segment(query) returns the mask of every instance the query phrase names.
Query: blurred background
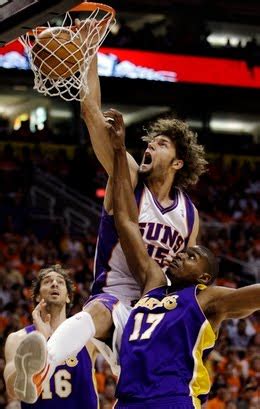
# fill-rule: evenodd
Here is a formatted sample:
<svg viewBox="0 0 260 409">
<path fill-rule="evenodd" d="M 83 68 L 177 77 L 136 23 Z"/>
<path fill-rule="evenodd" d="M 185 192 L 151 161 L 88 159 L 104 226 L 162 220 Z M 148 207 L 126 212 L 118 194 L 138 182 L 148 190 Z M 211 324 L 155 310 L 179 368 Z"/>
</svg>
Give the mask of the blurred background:
<svg viewBox="0 0 260 409">
<path fill-rule="evenodd" d="M 103 110 L 113 106 L 123 113 L 126 126 L 126 142 L 129 150 L 139 162 L 145 146 L 140 140 L 149 122 L 162 115 L 175 117 L 187 121 L 198 134 L 199 141 L 205 145 L 209 163 L 209 170 L 194 189 L 188 192 L 199 210 L 201 222 L 200 241 L 211 249 L 220 260 L 220 274 L 218 284 L 235 288 L 259 282 L 260 252 L 259 213 L 260 73 L 260 1 L 186 0 L 138 0 L 108 1 L 117 10 L 117 22 L 98 53 Z M 4 368 L 3 348 L 7 335 L 31 322 L 30 285 L 40 268 L 58 262 L 70 268 L 78 286 L 73 313 L 80 311 L 84 299 L 89 296 L 92 282 L 93 261 L 98 225 L 107 177 L 93 154 L 87 130 L 80 117 L 79 103 L 42 96 L 33 90 L 33 76 L 24 50 L 19 42 L 0 48 L 0 311 L 0 372 Z M 260 314 L 256 313 L 248 319 L 228 321 L 221 329 L 215 351 L 211 354 L 207 364 L 213 384 L 207 409 L 259 409 L 260 347 Z M 113 408 L 115 381 L 107 364 L 99 357 L 96 366 L 101 409 Z M 0 382 L 0 408 L 5 408 L 8 403 L 2 378 Z"/>
</svg>

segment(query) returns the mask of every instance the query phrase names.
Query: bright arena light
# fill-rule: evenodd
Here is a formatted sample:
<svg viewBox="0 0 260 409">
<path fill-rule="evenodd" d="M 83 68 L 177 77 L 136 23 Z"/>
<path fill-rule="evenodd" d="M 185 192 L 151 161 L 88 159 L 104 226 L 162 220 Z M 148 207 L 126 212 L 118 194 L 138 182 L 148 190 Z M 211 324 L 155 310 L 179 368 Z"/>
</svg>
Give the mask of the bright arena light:
<svg viewBox="0 0 260 409">
<path fill-rule="evenodd" d="M 207 38 L 207 41 L 214 47 L 223 47 L 227 45 L 228 41 L 229 41 L 231 46 L 236 47 L 240 44 L 244 47 L 246 44 L 250 39 L 250 37 L 244 36 L 240 36 L 232 34 L 212 33 L 214 34 L 210 34 Z"/>
<path fill-rule="evenodd" d="M 212 119 L 210 122 L 210 129 L 213 131 L 231 132 L 235 132 L 244 133 L 242 132 L 251 133 L 255 128 L 256 124 L 251 122 L 244 121 L 240 121 L 235 119 Z"/>
</svg>

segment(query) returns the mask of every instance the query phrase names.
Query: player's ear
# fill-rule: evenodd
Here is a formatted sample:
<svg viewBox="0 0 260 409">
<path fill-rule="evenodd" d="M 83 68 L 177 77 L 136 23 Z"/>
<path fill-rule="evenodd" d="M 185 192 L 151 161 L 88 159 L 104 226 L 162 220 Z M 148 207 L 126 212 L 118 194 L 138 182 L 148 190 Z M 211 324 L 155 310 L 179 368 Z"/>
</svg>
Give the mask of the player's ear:
<svg viewBox="0 0 260 409">
<path fill-rule="evenodd" d="M 68 305 L 70 303 L 70 299 L 68 295 L 67 297 L 66 302 Z"/>
<path fill-rule="evenodd" d="M 36 302 L 39 303 L 40 301 L 40 296 L 38 296 L 40 295 L 36 296 Z"/>
<path fill-rule="evenodd" d="M 179 159 L 174 159 L 173 163 L 172 165 L 175 170 L 178 170 L 182 168 L 184 164 L 183 160 Z"/>
</svg>

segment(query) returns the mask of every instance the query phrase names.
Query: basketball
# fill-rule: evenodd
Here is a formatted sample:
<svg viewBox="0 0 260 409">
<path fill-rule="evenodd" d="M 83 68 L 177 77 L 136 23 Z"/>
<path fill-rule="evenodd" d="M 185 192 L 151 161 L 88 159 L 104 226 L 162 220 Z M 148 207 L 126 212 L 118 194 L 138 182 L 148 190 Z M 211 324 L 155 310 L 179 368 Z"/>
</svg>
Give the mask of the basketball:
<svg viewBox="0 0 260 409">
<path fill-rule="evenodd" d="M 34 45 L 32 49 L 32 60 L 38 71 L 52 79 L 65 78 L 69 77 L 79 70 L 83 58 L 83 54 L 81 50 L 81 42 L 80 35 L 75 34 L 73 31 L 67 28 L 56 27 L 52 28 L 48 28 L 37 35 L 36 43 Z"/>
</svg>

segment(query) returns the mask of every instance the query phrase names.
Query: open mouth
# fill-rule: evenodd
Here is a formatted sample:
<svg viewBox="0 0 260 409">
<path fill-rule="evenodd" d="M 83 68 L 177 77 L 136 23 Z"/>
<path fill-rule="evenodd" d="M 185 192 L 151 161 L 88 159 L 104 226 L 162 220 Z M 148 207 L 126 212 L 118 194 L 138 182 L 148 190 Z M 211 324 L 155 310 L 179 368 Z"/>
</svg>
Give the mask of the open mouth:
<svg viewBox="0 0 260 409">
<path fill-rule="evenodd" d="M 59 292 L 55 291 L 54 291 L 50 293 L 52 294 L 50 295 L 55 296 L 59 296 Z"/>
<path fill-rule="evenodd" d="M 179 268 L 179 264 L 177 260 L 173 259 L 170 264 L 171 266 L 175 268 Z"/>
<path fill-rule="evenodd" d="M 152 163 L 152 157 L 150 153 L 151 152 L 146 151 L 148 152 L 145 152 L 143 162 L 143 164 L 148 165 Z"/>
</svg>

